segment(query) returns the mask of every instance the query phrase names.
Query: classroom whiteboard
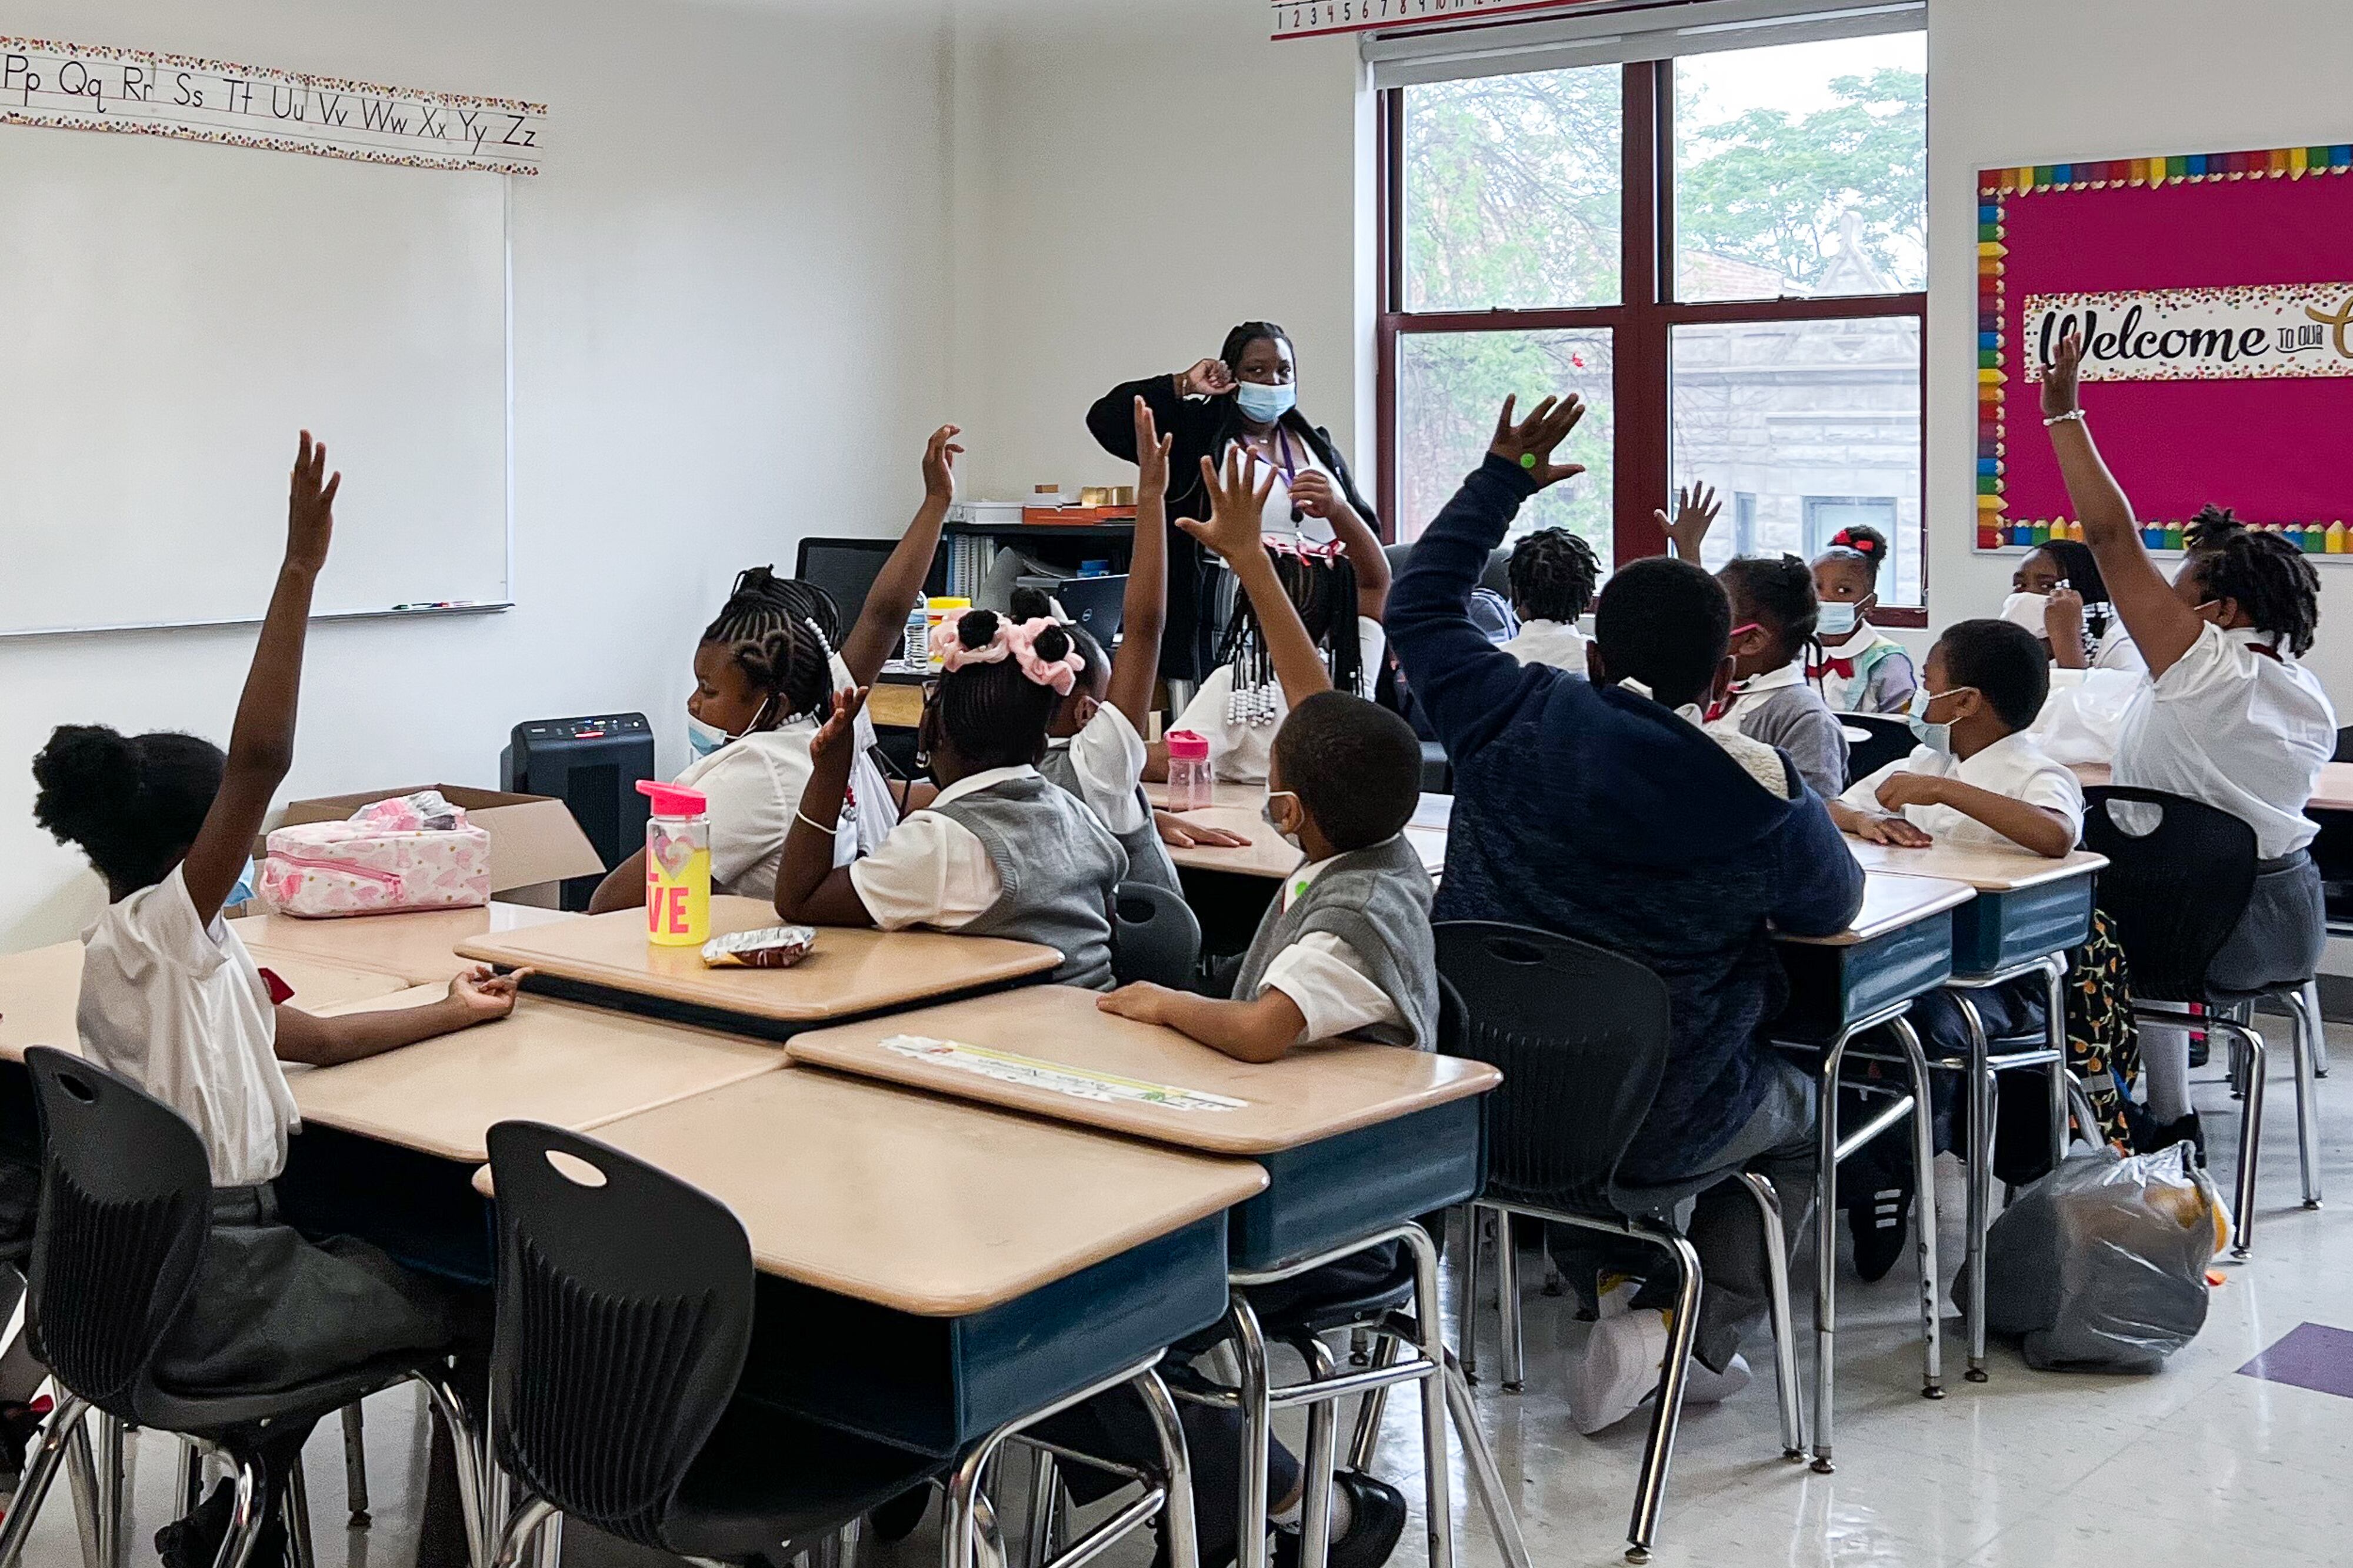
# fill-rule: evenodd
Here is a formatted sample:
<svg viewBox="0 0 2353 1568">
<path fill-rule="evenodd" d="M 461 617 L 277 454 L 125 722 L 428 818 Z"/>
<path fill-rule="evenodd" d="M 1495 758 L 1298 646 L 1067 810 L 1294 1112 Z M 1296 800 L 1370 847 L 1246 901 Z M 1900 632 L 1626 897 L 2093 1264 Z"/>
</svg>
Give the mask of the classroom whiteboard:
<svg viewBox="0 0 2353 1568">
<path fill-rule="evenodd" d="M 121 135 L 0 126 L 0 636 L 258 620 L 267 605 L 284 543 L 287 482 L 300 428 L 312 429 L 343 474 L 332 552 L 314 601 L 317 615 L 371 614 L 425 605 L 501 605 L 509 597 L 510 355 L 506 178 Z"/>
</svg>

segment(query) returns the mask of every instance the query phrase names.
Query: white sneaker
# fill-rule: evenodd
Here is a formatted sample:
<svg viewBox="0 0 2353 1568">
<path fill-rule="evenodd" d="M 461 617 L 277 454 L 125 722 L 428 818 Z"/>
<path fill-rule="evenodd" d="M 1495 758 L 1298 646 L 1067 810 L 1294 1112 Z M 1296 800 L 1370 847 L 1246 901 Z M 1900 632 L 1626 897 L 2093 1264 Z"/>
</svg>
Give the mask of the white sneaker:
<svg viewBox="0 0 2353 1568">
<path fill-rule="evenodd" d="M 1570 1370 L 1568 1392 L 1573 1425 L 1581 1435 L 1595 1435 L 1630 1415 L 1656 1387 L 1669 1340 L 1665 1312 L 1648 1310 L 1618 1312 L 1595 1322 L 1582 1356 Z"/>
<path fill-rule="evenodd" d="M 1684 1400 L 1686 1405 L 1707 1405 L 1720 1402 L 1744 1391 L 1753 1379 L 1751 1370 L 1744 1356 L 1736 1353 L 1721 1374 L 1709 1369 L 1694 1356 L 1691 1361 L 1685 1377 Z"/>
</svg>

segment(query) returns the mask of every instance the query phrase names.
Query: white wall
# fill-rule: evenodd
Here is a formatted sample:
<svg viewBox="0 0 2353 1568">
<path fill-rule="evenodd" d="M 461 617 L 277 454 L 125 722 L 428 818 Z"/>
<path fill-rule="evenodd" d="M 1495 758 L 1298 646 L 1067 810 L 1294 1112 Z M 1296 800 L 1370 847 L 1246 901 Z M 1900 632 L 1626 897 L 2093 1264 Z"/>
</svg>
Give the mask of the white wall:
<svg viewBox="0 0 2353 1568">
<path fill-rule="evenodd" d="M 2344 0 L 1930 0 L 1931 235 L 1928 517 L 1932 625 L 1989 611 L 2006 592 L 2013 557 L 1973 555 L 1976 406 L 1968 370 L 1975 361 L 1975 173 L 1982 167 L 2341 142 L 2353 135 L 2345 90 Z M 2353 574 L 2322 568 L 2324 628 L 2312 659 L 2341 714 L 2353 722 Z"/>
<path fill-rule="evenodd" d="M 1331 429 L 1353 464 L 1370 476 L 1370 188 L 1359 165 L 1359 66 L 1353 38 L 1271 45 L 1264 0 L 1188 0 L 1178 7 L 1132 0 L 960 0 L 956 27 L 956 334 L 952 384 L 979 492 L 1011 498 L 1039 483 L 1132 483 L 1133 469 L 1103 454 L 1083 428 L 1088 405 L 1117 382 L 1183 368 L 1218 351 L 1227 329 L 1244 319 L 1272 319 L 1293 331 L 1300 355 L 1303 410 Z"/>
<path fill-rule="evenodd" d="M 947 415 L 949 297 L 946 39 L 944 0 L 784 0 L 731 5 L 643 0 L 10 0 L 0 31 L 164 50 L 424 88 L 537 98 L 554 106 L 545 174 L 516 184 L 512 246 L 516 315 L 515 611 L 431 623 L 319 625 L 311 635 L 301 747 L 288 797 L 437 780 L 494 786 L 499 749 L 518 720 L 615 709 L 646 710 L 678 763 L 691 642 L 735 568 L 791 556 L 802 532 L 881 532 L 901 526 L 917 500 L 921 436 Z M 54 724 L 69 721 L 190 729 L 224 741 L 253 643 L 251 632 L 169 632 L 0 645 L 0 952 L 73 935 L 100 903 L 96 879 L 33 826 L 27 760 Z M 71 133 L 0 127 L 5 137 Z"/>
</svg>

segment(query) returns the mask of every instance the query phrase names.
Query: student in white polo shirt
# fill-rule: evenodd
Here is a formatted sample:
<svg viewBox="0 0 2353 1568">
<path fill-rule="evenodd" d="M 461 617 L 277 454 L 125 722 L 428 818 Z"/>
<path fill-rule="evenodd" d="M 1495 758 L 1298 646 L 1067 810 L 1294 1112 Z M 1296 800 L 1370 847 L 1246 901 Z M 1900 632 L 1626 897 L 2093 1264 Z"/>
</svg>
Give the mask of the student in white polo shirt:
<svg viewBox="0 0 2353 1568">
<path fill-rule="evenodd" d="M 2320 876 L 2306 848 L 2317 830 L 2304 810 L 2336 745 L 2337 715 L 2318 679 L 2300 662 L 2315 642 L 2319 614 L 2317 573 L 2283 535 L 2247 530 L 2228 511 L 2208 507 L 2186 531 L 2187 558 L 2172 584 L 2163 578 L 2142 543 L 2130 503 L 2099 454 L 2078 396 L 2080 341 L 2063 342 L 2042 382 L 2045 420 L 2073 505 L 2117 613 L 2147 663 L 2151 679 L 2122 720 L 2113 776 L 2118 785 L 2166 791 L 2215 806 L 2249 823 L 2257 837 L 2258 876 L 2248 910 L 2209 969 L 2210 984 L 2218 992 L 2245 992 L 2307 979 L 2314 973 L 2327 939 Z M 2197 1135 L 2187 1097 L 2187 1039 L 2167 1030 L 2147 1043 L 2149 1110 L 2179 1137 Z"/>
</svg>

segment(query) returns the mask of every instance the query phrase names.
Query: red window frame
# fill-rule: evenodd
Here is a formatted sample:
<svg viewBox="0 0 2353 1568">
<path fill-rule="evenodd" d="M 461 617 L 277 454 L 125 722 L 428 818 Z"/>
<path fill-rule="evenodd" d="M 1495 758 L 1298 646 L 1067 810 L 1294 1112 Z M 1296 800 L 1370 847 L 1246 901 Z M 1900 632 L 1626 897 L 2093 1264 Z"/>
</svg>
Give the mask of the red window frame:
<svg viewBox="0 0 2353 1568">
<path fill-rule="evenodd" d="M 1922 350 L 1921 595 L 1928 594 L 1926 437 L 1926 293 L 1923 291 L 1883 295 L 1689 302 L 1674 299 L 1674 60 L 1630 62 L 1623 67 L 1622 300 L 1608 306 L 1414 312 L 1404 310 L 1405 89 L 1383 89 L 1378 108 L 1380 300 L 1377 329 L 1377 409 L 1379 425 L 1378 505 L 1392 539 L 1398 520 L 1397 425 L 1399 341 L 1408 334 L 1606 327 L 1613 333 L 1615 449 L 1612 539 L 1618 563 L 1664 553 L 1665 541 L 1653 514 L 1672 493 L 1670 352 L 1673 329 L 1683 325 L 1910 318 L 1919 322 Z M 1885 606 L 1873 614 L 1883 626 L 1925 627 L 1926 608 Z"/>
</svg>

